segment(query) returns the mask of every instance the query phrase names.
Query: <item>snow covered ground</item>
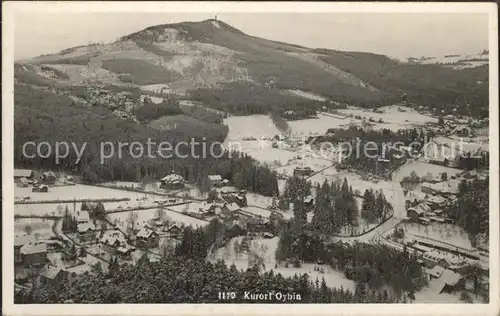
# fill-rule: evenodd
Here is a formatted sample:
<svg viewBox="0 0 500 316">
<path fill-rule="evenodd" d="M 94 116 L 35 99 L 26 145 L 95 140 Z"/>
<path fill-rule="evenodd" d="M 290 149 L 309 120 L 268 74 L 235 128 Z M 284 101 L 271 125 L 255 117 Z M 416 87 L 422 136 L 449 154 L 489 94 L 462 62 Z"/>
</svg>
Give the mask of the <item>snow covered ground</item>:
<svg viewBox="0 0 500 316">
<path fill-rule="evenodd" d="M 369 110 L 357 108 L 345 109 L 338 110 L 341 114 L 356 116 L 358 115 L 367 120 L 372 117 L 377 122 L 382 118 L 383 123 L 375 123 L 372 128 L 377 130 L 385 128 L 394 131 L 401 129 L 413 128 L 413 127 L 427 123 L 437 123 L 437 119 L 420 113 L 408 107 L 392 105 L 378 108 L 378 111 L 383 113 L 377 113 Z"/>
<path fill-rule="evenodd" d="M 297 120 L 288 122 L 293 134 L 298 135 L 304 136 L 317 135 L 324 135 L 329 128 L 341 128 L 346 126 L 350 123 L 352 119 L 347 117 L 343 119 L 335 117 L 320 113 L 317 119 L 311 119 Z"/>
<path fill-rule="evenodd" d="M 297 89 L 289 89 L 287 91 L 293 94 L 307 99 L 321 101 L 327 101 L 328 99 L 320 95 L 313 93 L 304 91 Z"/>
<path fill-rule="evenodd" d="M 252 115 L 248 116 L 232 116 L 228 118 L 224 119 L 224 124 L 229 126 L 229 131 L 227 140 L 240 140 L 245 137 L 254 137 L 257 139 L 264 137 L 270 138 L 281 133 L 276 127 L 270 117 L 266 115 Z"/>
<path fill-rule="evenodd" d="M 439 144 L 445 144 L 453 148 L 455 148 L 461 151 L 468 152 L 473 152 L 479 149 L 485 150 L 489 150 L 489 145 L 488 141 L 484 141 L 484 140 L 476 142 L 471 142 L 464 138 L 453 138 L 441 136 L 433 138 L 433 141 Z"/>
<path fill-rule="evenodd" d="M 170 208 L 176 211 L 176 212 L 167 209 L 165 209 L 166 218 L 171 222 L 175 222 L 179 224 L 183 224 L 187 226 L 193 226 L 194 228 L 206 225 L 208 224 L 208 222 L 185 215 L 178 213 L 184 211 L 184 210 L 191 211 L 197 210 L 202 204 L 190 203 L 191 204 L 182 205 Z M 135 211 L 138 217 L 137 220 L 137 225 L 141 227 L 154 217 L 157 212 L 156 208 L 151 209 Z M 127 221 L 130 212 L 123 212 L 119 213 L 108 214 L 108 218 L 112 223 L 116 223 L 121 229 L 125 229 L 127 226 Z"/>
<path fill-rule="evenodd" d="M 271 166 L 278 166 L 286 164 L 289 160 L 298 155 L 292 151 L 284 150 L 273 148 L 271 142 L 265 141 L 240 141 L 230 140 L 225 142 L 224 147 L 226 149 L 232 148 L 248 155 L 260 162 Z"/>
<path fill-rule="evenodd" d="M 29 226 L 31 230 L 30 234 L 34 236 L 36 235 L 41 239 L 46 239 L 54 235 L 51 228 L 54 221 L 49 219 L 27 218 L 20 219 L 14 219 L 14 231 L 16 235 L 24 235 L 26 227 Z"/>
<path fill-rule="evenodd" d="M 464 303 L 459 299 L 459 295 L 450 294 L 446 293 L 438 294 L 444 286 L 447 281 L 453 284 L 454 279 L 448 278 L 446 274 L 443 274 L 440 278 L 431 280 L 430 279 L 428 287 L 414 294 L 416 299 L 412 302 L 417 304 L 432 303 L 446 304 L 459 303 Z"/>
<path fill-rule="evenodd" d="M 30 187 L 26 188 L 15 187 L 15 196 L 24 197 L 29 196 L 31 201 L 56 200 L 83 199 L 95 199 L 118 198 L 130 198 L 130 201 L 116 202 L 109 202 L 103 203 L 106 210 L 134 207 L 152 205 L 155 201 L 164 199 L 164 197 L 156 195 L 133 192 L 115 189 L 83 185 L 78 184 L 73 186 L 49 187 L 49 192 L 46 193 L 32 192 Z M 14 207 L 15 214 L 24 215 L 36 214 L 37 215 L 61 215 L 66 207 L 72 212 L 74 208 L 79 211 L 82 203 L 61 203 L 59 204 L 16 204 Z"/>
<path fill-rule="evenodd" d="M 444 172 L 448 173 L 448 177 L 461 173 L 463 170 L 436 165 L 418 161 L 407 161 L 403 166 L 393 173 L 393 180 L 399 182 L 405 177 L 410 175 L 414 170 L 418 176 L 421 177 L 425 176 L 428 172 L 434 176 L 437 176 Z"/>
<path fill-rule="evenodd" d="M 247 192 L 246 196 L 247 200 L 247 204 L 251 206 L 256 206 L 265 208 L 269 207 L 272 203 L 272 197 L 268 197 L 253 193 Z"/>
<path fill-rule="evenodd" d="M 355 284 L 352 280 L 348 280 L 342 273 L 334 270 L 329 267 L 324 265 L 304 264 L 299 268 L 279 266 L 275 268 L 276 261 L 275 256 L 279 238 L 277 237 L 270 239 L 255 239 L 250 242 L 250 249 L 249 253 L 236 254 L 234 247 L 235 242 L 241 242 L 242 237 L 237 237 L 232 239 L 226 247 L 218 249 L 213 256 L 209 256 L 209 260 L 214 261 L 223 258 L 228 266 L 234 264 L 239 270 L 245 270 L 249 267 L 249 261 L 252 261 L 252 254 L 255 254 L 262 258 L 265 266 L 264 268 L 267 272 L 272 269 L 275 274 L 279 273 L 285 277 L 304 274 L 308 274 L 311 280 L 320 280 L 324 278 L 327 285 L 331 287 L 349 289 L 353 291 L 355 288 Z M 314 271 L 314 266 L 323 268 L 324 273 Z"/>
<path fill-rule="evenodd" d="M 468 237 L 466 231 L 462 228 L 458 226 L 451 224 L 432 223 L 426 226 L 421 225 L 416 223 L 407 223 L 402 225 L 405 230 L 405 237 L 406 241 L 410 241 L 417 237 L 424 237 L 432 239 L 439 242 L 443 242 L 451 244 L 456 246 L 462 248 L 469 250 L 474 250 Z"/>
</svg>

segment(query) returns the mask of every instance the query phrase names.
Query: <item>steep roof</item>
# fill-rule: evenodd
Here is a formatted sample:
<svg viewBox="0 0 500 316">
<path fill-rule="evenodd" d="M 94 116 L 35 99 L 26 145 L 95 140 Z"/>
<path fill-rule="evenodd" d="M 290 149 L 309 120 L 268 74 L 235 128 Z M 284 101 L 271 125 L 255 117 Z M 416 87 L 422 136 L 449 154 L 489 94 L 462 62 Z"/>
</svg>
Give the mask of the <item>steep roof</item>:
<svg viewBox="0 0 500 316">
<path fill-rule="evenodd" d="M 62 270 L 64 269 L 49 266 L 49 267 L 41 274 L 47 278 L 52 279 L 54 279 L 61 271 L 65 271 L 66 270 Z"/>
<path fill-rule="evenodd" d="M 79 225 L 78 223 L 77 229 L 79 233 L 84 233 L 88 231 L 89 230 L 94 230 L 95 228 L 93 224 L 89 223 L 80 223 Z"/>
<path fill-rule="evenodd" d="M 172 174 L 167 175 L 161 179 L 161 181 L 174 184 L 179 183 L 184 183 L 184 181 L 185 181 L 183 177 L 175 173 L 170 173 Z"/>
<path fill-rule="evenodd" d="M 80 210 L 80 211 L 77 217 L 77 221 L 81 223 L 84 222 L 88 222 L 90 220 L 90 216 L 87 210 Z"/>
<path fill-rule="evenodd" d="M 237 203 L 232 202 L 234 203 L 226 204 L 227 209 L 232 212 L 239 210 L 240 208 Z"/>
<path fill-rule="evenodd" d="M 154 231 L 148 228 L 144 227 L 137 233 L 137 235 L 135 236 L 142 238 L 148 238 L 154 233 L 155 233 Z"/>
</svg>

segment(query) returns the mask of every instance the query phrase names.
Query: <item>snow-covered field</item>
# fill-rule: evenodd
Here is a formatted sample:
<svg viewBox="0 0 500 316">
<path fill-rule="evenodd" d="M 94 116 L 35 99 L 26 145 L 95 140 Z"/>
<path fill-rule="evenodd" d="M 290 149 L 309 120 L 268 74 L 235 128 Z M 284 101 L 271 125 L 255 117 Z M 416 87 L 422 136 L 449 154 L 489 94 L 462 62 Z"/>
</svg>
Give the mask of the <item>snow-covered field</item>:
<svg viewBox="0 0 500 316">
<path fill-rule="evenodd" d="M 227 140 L 240 140 L 245 137 L 254 137 L 258 139 L 265 137 L 270 138 L 281 133 L 276 127 L 270 117 L 266 115 L 252 115 L 248 116 L 232 116 L 228 118 L 224 119 L 224 124 L 229 126 L 229 131 Z"/>
<path fill-rule="evenodd" d="M 250 267 L 249 261 L 252 261 L 252 254 L 255 254 L 263 259 L 264 264 L 264 268 L 267 272 L 272 269 L 275 274 L 279 273 L 285 277 L 292 277 L 296 275 L 308 274 L 311 280 L 320 280 L 324 278 L 327 285 L 331 287 L 348 289 L 353 291 L 355 288 L 355 284 L 352 280 L 348 280 L 341 272 L 336 271 L 325 265 L 304 264 L 299 268 L 295 268 L 291 266 L 287 268 L 281 265 L 275 268 L 276 261 L 275 256 L 279 238 L 277 237 L 270 239 L 255 239 L 250 242 L 250 255 L 246 253 L 237 254 L 234 249 L 234 244 L 241 241 L 243 237 L 237 237 L 232 239 L 226 247 L 218 249 L 214 255 L 208 257 L 212 262 L 222 258 L 228 266 L 233 264 L 240 270 L 245 270 Z M 314 271 L 314 266 L 323 268 L 324 273 Z"/>
<path fill-rule="evenodd" d="M 458 298 L 460 296 L 446 293 L 438 294 L 444 286 L 447 281 L 453 283 L 454 280 L 446 277 L 446 275 L 442 275 L 440 278 L 431 280 L 430 279 L 428 287 L 414 294 L 416 299 L 412 303 L 422 304 L 427 303 L 450 304 L 455 303 L 464 303 Z"/>
<path fill-rule="evenodd" d="M 396 171 L 393 173 L 392 178 L 395 181 L 399 182 L 405 177 L 410 175 L 414 170 L 418 176 L 421 177 L 425 176 L 428 172 L 434 176 L 438 176 L 444 172 L 448 173 L 448 177 L 461 173 L 463 170 L 441 166 L 439 165 L 432 164 L 416 161 L 407 161 L 407 163 L 402 166 Z"/>
<path fill-rule="evenodd" d="M 458 138 L 453 138 L 441 136 L 433 138 L 433 141 L 439 144 L 445 144 L 450 147 L 455 148 L 461 151 L 468 152 L 473 152 L 479 149 L 485 150 L 489 150 L 489 143 L 486 141 L 474 142 L 470 142 L 465 139 Z"/>
<path fill-rule="evenodd" d="M 45 193 L 31 192 L 31 187 L 25 188 L 16 187 L 14 191 L 15 196 L 24 197 L 30 197 L 30 201 L 81 199 L 95 199 L 118 198 L 130 198 L 130 201 L 116 202 L 109 202 L 103 203 L 106 210 L 122 208 L 136 207 L 154 204 L 154 201 L 166 199 L 161 196 L 150 194 L 139 193 L 115 189 L 90 186 L 77 184 L 73 186 L 49 187 L 49 192 Z M 71 212 L 74 207 L 78 211 L 81 207 L 81 203 L 62 203 L 60 204 L 16 204 L 14 209 L 16 214 L 23 215 L 28 215 L 32 214 L 41 215 L 47 214 L 52 215 L 61 215 L 66 206 Z"/>
<path fill-rule="evenodd" d="M 286 91 L 288 91 L 293 94 L 307 99 L 321 101 L 327 101 L 328 99 L 320 95 L 313 93 L 304 91 L 297 89 L 290 89 Z"/>
<path fill-rule="evenodd" d="M 405 230 L 405 237 L 406 241 L 412 241 L 416 237 L 424 237 L 432 239 L 439 242 L 443 242 L 451 244 L 456 246 L 462 248 L 469 250 L 474 250 L 468 237 L 466 231 L 462 228 L 458 226 L 451 224 L 432 223 L 426 226 L 421 225 L 416 223 L 407 223 L 402 225 Z"/>
<path fill-rule="evenodd" d="M 229 140 L 224 143 L 225 149 L 231 149 L 239 151 L 250 156 L 260 162 L 267 164 L 271 166 L 282 165 L 286 164 L 289 160 L 298 155 L 297 153 L 287 150 L 283 150 L 275 148 L 272 148 L 272 143 L 268 141 L 249 141 L 233 140 Z"/>
<path fill-rule="evenodd" d="M 24 235 L 26 227 L 29 226 L 31 230 L 30 234 L 33 235 L 38 234 L 39 238 L 44 239 L 48 238 L 53 235 L 51 228 L 54 220 L 45 219 L 27 218 L 23 218 L 21 219 L 15 219 L 14 224 L 14 231 L 16 235 Z"/>
<path fill-rule="evenodd" d="M 188 226 L 198 227 L 203 226 L 208 224 L 208 222 L 201 220 L 166 209 L 165 212 L 166 216 L 169 221 L 174 222 Z M 143 210 L 135 211 L 138 217 L 137 222 L 140 228 L 156 215 L 158 209 L 154 208 L 154 209 Z M 119 213 L 108 214 L 108 218 L 112 223 L 116 222 L 119 227 L 123 229 L 127 227 L 127 221 L 130 212 L 123 212 Z M 199 208 L 201 204 L 195 205 L 187 204 L 174 207 L 170 208 L 176 211 L 181 212 L 186 209 L 194 210 L 195 209 Z"/>
<path fill-rule="evenodd" d="M 416 125 L 421 125 L 427 123 L 437 123 L 437 119 L 420 113 L 408 107 L 392 105 L 378 108 L 378 110 L 384 113 L 376 113 L 372 111 L 364 109 L 345 109 L 339 110 L 339 112 L 348 115 L 365 117 L 366 120 L 372 118 L 378 122 L 381 118 L 384 123 L 376 123 L 373 129 L 378 129 L 385 128 L 393 130 L 408 128 L 410 128 Z"/>
<path fill-rule="evenodd" d="M 349 118 L 342 119 L 335 117 L 320 113 L 317 119 L 311 119 L 297 120 L 288 122 L 293 134 L 306 136 L 315 135 L 324 135 L 329 128 L 341 128 L 346 126 L 352 121 L 359 121 Z"/>
<path fill-rule="evenodd" d="M 272 203 L 272 198 L 253 193 L 247 192 L 246 196 L 247 200 L 247 204 L 251 206 L 256 206 L 265 208 L 269 207 Z"/>
</svg>

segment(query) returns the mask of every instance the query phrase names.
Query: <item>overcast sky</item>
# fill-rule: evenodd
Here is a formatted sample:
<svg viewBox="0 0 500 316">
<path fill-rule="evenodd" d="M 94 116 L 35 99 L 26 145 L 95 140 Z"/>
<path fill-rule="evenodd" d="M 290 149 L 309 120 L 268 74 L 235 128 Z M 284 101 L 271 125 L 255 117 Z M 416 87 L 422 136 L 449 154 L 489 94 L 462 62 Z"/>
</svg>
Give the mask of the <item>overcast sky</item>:
<svg viewBox="0 0 500 316">
<path fill-rule="evenodd" d="M 223 13 L 217 15 L 219 19 L 250 35 L 316 48 L 322 48 L 379 53 L 398 58 L 429 56 L 441 56 L 449 54 L 474 54 L 488 48 L 488 15 L 481 13 L 468 14 L 460 13 L 310 13 Z M 15 17 L 15 60 L 34 57 L 42 54 L 58 52 L 63 49 L 93 42 L 107 42 L 153 25 L 186 21 L 200 21 L 215 16 L 207 13 L 44 13 L 17 13 Z"/>
</svg>

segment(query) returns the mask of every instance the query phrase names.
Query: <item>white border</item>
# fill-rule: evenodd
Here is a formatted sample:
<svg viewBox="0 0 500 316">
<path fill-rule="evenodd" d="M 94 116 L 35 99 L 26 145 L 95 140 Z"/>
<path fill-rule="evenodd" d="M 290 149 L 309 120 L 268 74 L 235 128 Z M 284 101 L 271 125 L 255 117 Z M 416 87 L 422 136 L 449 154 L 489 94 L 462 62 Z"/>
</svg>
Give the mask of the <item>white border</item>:
<svg viewBox="0 0 500 316">
<path fill-rule="evenodd" d="M 344 2 L 340 3 L 312 2 L 291 2 L 287 3 L 273 2 L 260 3 L 254 2 L 109 2 L 57 2 L 7 2 L 3 3 L 2 54 L 3 62 L 2 74 L 3 84 L 2 88 L 3 102 L 2 110 L 3 124 L 2 144 L 3 156 L 2 170 L 3 178 L 3 309 L 2 313 L 6 315 L 79 315 L 95 314 L 112 315 L 208 315 L 254 314 L 293 315 L 323 315 L 342 314 L 365 315 L 394 315 L 398 314 L 411 315 L 490 315 L 499 313 L 499 232 L 499 211 L 498 121 L 498 33 L 497 6 L 493 3 L 377 3 Z M 358 13 L 362 12 L 427 13 L 431 12 L 448 13 L 485 13 L 489 14 L 490 98 L 490 247 L 490 304 L 337 304 L 333 305 L 325 304 L 274 305 L 268 304 L 211 304 L 164 304 L 140 305 L 128 304 L 106 305 L 75 304 L 61 305 L 13 305 L 13 232 L 13 191 L 12 187 L 13 167 L 13 51 L 14 36 L 13 29 L 14 13 L 21 12 L 63 12 L 159 12 L 163 11 L 176 12 L 272 12 L 303 13 L 326 12 L 347 12 Z"/>
</svg>

